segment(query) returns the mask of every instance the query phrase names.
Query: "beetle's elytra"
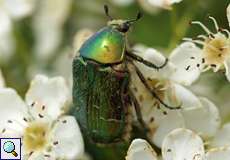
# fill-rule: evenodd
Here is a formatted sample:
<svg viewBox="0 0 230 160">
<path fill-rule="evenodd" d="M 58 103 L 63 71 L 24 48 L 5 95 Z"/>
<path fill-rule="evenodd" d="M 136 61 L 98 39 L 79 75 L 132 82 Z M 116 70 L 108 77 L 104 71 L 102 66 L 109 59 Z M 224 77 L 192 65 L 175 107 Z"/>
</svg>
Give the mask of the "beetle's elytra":
<svg viewBox="0 0 230 160">
<path fill-rule="evenodd" d="M 76 117 L 85 136 L 96 143 L 107 144 L 118 142 L 127 139 L 130 129 L 130 107 L 134 104 L 137 114 L 139 122 L 145 127 L 146 126 L 143 121 L 141 116 L 139 104 L 138 104 L 129 87 L 130 72 L 127 66 L 128 63 L 134 66 L 137 74 L 146 87 L 152 94 L 158 100 L 166 107 L 172 109 L 177 109 L 181 107 L 171 107 L 166 104 L 159 98 L 155 92 L 150 89 L 144 77 L 132 61 L 138 61 L 150 67 L 157 69 L 163 68 L 166 65 L 167 61 L 161 66 L 157 66 L 128 51 L 126 45 L 126 33 L 132 24 L 141 18 L 141 14 L 139 12 L 135 20 L 113 20 L 108 13 L 108 6 L 104 7 L 106 15 L 110 18 L 107 26 L 98 31 L 83 44 L 79 51 L 80 52 L 80 56 L 75 57 L 73 61 L 73 102 L 74 106 L 71 113 Z"/>
<path fill-rule="evenodd" d="M 98 71 L 98 69 L 93 63 L 89 63 L 85 66 L 80 60 L 76 60 L 74 66 L 74 88 L 73 92 L 74 98 L 74 103 L 76 111 L 76 116 L 80 124 L 83 131 L 88 134 L 91 139 L 95 142 L 102 143 L 109 143 L 121 140 L 125 133 L 125 128 L 128 124 L 128 120 L 126 116 L 128 112 L 128 107 L 123 107 L 129 105 L 127 99 L 126 95 L 129 78 L 129 73 L 119 73 L 119 76 L 115 73 L 102 71 Z"/>
</svg>

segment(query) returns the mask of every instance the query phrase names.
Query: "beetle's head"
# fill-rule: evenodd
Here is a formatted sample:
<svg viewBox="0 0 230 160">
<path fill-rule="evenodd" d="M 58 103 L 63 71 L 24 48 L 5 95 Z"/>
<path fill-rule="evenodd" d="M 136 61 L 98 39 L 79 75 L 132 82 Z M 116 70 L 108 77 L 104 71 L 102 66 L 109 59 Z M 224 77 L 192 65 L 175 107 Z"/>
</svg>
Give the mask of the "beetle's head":
<svg viewBox="0 0 230 160">
<path fill-rule="evenodd" d="M 130 26 L 137 21 L 142 17 L 142 15 L 139 11 L 135 19 L 129 20 L 123 20 L 117 19 L 119 20 L 114 20 L 109 14 L 108 6 L 106 5 L 104 5 L 105 14 L 106 14 L 110 21 L 108 23 L 109 26 L 111 26 L 116 29 L 120 32 L 125 33 L 129 30 Z"/>
</svg>

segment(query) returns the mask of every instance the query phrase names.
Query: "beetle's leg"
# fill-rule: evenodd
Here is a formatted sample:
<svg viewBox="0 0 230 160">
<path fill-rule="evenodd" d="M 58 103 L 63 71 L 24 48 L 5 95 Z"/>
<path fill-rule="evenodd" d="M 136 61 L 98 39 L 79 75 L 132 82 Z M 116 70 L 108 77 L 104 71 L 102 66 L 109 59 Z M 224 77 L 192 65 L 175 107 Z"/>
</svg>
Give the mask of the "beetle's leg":
<svg viewBox="0 0 230 160">
<path fill-rule="evenodd" d="M 127 84 L 128 80 L 127 82 L 123 83 L 121 89 L 121 98 L 123 107 L 131 107 L 134 106 L 136 115 L 137 117 L 137 121 L 141 124 L 139 125 L 144 128 L 141 128 L 141 131 L 143 131 L 145 136 L 145 139 L 148 139 L 147 135 L 149 131 L 149 129 L 145 122 L 144 121 L 142 117 L 142 115 L 139 103 L 138 102 L 132 91 L 129 89 L 128 88 Z M 129 108 L 125 108 L 127 109 Z M 151 142 L 150 140 L 149 142 Z"/>
<path fill-rule="evenodd" d="M 144 128 L 146 133 L 150 130 L 149 129 L 145 122 L 144 123 L 143 116 L 142 115 L 140 106 L 137 100 L 132 91 L 129 91 L 129 95 L 131 99 L 132 103 L 133 102 L 135 109 L 138 122 L 142 125 L 141 126 L 145 127 Z"/>
<path fill-rule="evenodd" d="M 138 122 L 144 127 L 144 130 L 146 134 L 149 130 L 142 117 L 142 115 L 140 107 L 138 102 L 132 91 L 127 87 L 129 87 L 128 84 L 130 80 L 129 80 L 127 81 L 122 84 L 121 90 L 121 94 L 122 98 L 121 96 L 123 106 L 128 106 L 128 104 L 132 105 L 132 103 L 133 103 L 136 113 Z M 127 76 L 130 74 L 128 73 L 130 72 L 126 71 L 127 72 Z"/>
<path fill-rule="evenodd" d="M 158 66 L 150 62 L 145 60 L 141 57 L 135 54 L 134 54 L 131 52 L 127 50 L 126 51 L 126 55 L 131 58 L 135 60 L 148 66 L 155 69 L 160 69 L 164 68 L 167 64 L 168 63 L 168 59 L 166 58 L 164 63 L 162 65 Z"/>
<path fill-rule="evenodd" d="M 145 137 L 144 137 L 151 145 L 157 153 L 160 153 L 160 149 L 156 146 L 148 136 L 148 133 L 150 130 L 146 123 L 144 122 L 143 117 L 141 111 L 140 105 L 137 100 L 132 91 L 129 91 L 129 94 L 132 101 L 134 105 L 135 109 L 138 122 L 144 127 L 144 131 Z"/>
<path fill-rule="evenodd" d="M 171 106 L 165 103 L 157 94 L 157 93 L 154 92 L 148 84 L 145 78 L 141 72 L 136 65 L 132 62 L 131 63 L 134 67 L 137 74 L 141 81 L 144 85 L 146 88 L 147 89 L 148 89 L 154 98 L 155 98 L 165 107 L 172 110 L 173 109 L 181 109 L 181 105 L 183 104 L 181 104 L 177 106 Z"/>
</svg>

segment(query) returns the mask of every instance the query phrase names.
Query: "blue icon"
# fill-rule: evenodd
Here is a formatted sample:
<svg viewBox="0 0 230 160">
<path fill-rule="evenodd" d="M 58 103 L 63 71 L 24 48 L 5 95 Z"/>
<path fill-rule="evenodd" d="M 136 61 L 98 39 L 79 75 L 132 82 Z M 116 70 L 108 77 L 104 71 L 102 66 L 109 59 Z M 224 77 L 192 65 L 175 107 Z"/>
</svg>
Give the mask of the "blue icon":
<svg viewBox="0 0 230 160">
<path fill-rule="evenodd" d="M 15 146 L 13 142 L 11 141 L 6 141 L 3 146 L 3 150 L 8 153 L 10 153 L 16 157 L 18 156 L 17 152 L 15 150 Z"/>
<path fill-rule="evenodd" d="M 21 142 L 21 138 L 0 138 L 0 160 L 20 160 L 22 159 L 21 154 L 21 146 L 22 148 Z"/>
</svg>

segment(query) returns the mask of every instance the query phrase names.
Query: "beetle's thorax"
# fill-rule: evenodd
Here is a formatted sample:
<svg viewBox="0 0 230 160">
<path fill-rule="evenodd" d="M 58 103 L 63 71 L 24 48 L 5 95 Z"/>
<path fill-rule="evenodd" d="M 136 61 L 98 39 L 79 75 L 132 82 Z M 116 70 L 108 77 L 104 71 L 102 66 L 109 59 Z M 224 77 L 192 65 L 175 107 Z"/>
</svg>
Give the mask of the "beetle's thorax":
<svg viewBox="0 0 230 160">
<path fill-rule="evenodd" d="M 85 42 L 82 46 L 79 51 L 81 56 L 85 58 L 90 59 L 102 64 L 111 64 L 123 62 L 122 61 L 124 57 L 125 45 L 125 35 L 121 32 L 114 28 L 110 26 L 108 26 L 101 29 L 101 30 L 97 32 Z"/>
</svg>

